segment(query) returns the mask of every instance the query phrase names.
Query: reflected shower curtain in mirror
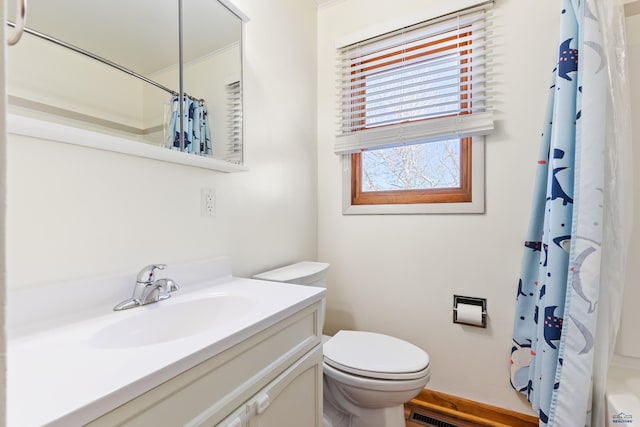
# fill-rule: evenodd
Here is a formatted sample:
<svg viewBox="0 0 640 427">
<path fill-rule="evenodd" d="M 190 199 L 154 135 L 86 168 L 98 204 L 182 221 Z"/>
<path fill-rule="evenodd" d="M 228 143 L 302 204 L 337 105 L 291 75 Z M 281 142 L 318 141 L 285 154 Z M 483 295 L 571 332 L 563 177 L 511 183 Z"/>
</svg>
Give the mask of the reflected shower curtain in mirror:
<svg viewBox="0 0 640 427">
<path fill-rule="evenodd" d="M 184 134 L 184 151 L 189 153 L 206 156 L 210 156 L 212 153 L 211 135 L 209 125 L 207 108 L 203 100 L 199 100 L 193 99 L 188 96 L 184 96 L 183 118 Z M 180 150 L 180 120 L 179 97 L 175 96 L 170 99 L 168 106 L 168 118 L 166 121 L 167 131 L 165 137 L 166 147 L 176 150 Z"/>
<path fill-rule="evenodd" d="M 622 280 L 619 273 L 623 264 L 624 242 L 608 239 L 605 234 L 619 237 L 620 227 L 610 224 L 622 202 L 617 185 L 621 184 L 617 176 L 604 176 L 617 166 L 621 153 L 612 148 L 611 128 L 613 83 L 609 80 L 607 54 L 603 34 L 607 34 L 607 23 L 603 23 L 601 9 L 594 1 L 562 0 L 558 63 L 553 73 L 539 154 L 532 212 L 526 240 L 517 292 L 511 360 L 511 385 L 526 396 L 539 416 L 540 426 L 590 426 L 604 426 L 602 406 L 604 399 L 602 374 L 612 349 L 612 338 L 605 335 L 618 328 Z M 609 320 L 613 325 L 598 325 Z M 613 260 L 611 254 L 621 255 Z M 617 268 L 617 276 L 610 272 Z"/>
</svg>

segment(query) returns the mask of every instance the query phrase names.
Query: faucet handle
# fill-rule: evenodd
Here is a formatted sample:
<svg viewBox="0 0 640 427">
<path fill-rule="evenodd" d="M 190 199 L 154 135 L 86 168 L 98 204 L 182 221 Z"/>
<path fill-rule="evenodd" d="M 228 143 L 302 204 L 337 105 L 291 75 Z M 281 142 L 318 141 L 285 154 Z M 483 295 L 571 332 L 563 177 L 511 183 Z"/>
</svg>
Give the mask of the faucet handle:
<svg viewBox="0 0 640 427">
<path fill-rule="evenodd" d="M 171 297 L 170 293 L 174 292 L 179 290 L 179 286 L 172 279 L 165 278 L 154 281 L 154 284 L 157 285 L 158 295 L 158 300 L 162 300 Z"/>
<path fill-rule="evenodd" d="M 138 273 L 137 278 L 137 282 L 142 283 L 149 283 L 155 281 L 155 270 L 158 269 L 163 270 L 166 266 L 166 264 L 150 264 L 145 267 Z"/>
</svg>

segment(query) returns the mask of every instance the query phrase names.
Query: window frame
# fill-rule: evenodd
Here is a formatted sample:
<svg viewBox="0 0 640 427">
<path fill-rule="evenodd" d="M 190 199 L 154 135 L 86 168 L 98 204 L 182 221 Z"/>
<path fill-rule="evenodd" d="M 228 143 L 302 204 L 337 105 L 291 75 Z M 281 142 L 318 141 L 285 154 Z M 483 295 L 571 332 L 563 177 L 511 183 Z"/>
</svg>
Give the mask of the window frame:
<svg viewBox="0 0 640 427">
<path fill-rule="evenodd" d="M 351 153 L 351 205 L 399 204 L 436 203 L 460 203 L 472 201 L 472 166 L 471 137 L 465 138 L 459 138 L 460 144 L 460 187 L 421 189 L 413 189 L 378 191 L 362 191 L 362 153 Z"/>
<path fill-rule="evenodd" d="M 485 212 L 485 136 L 470 137 L 470 154 L 471 170 L 469 177 L 472 183 L 471 190 L 471 200 L 467 202 L 455 202 L 451 201 L 431 202 L 403 203 L 363 204 L 352 204 L 353 197 L 352 176 L 352 154 L 346 154 L 342 156 L 342 214 L 347 215 L 366 215 L 371 214 L 375 215 L 418 214 L 479 214 Z"/>
</svg>

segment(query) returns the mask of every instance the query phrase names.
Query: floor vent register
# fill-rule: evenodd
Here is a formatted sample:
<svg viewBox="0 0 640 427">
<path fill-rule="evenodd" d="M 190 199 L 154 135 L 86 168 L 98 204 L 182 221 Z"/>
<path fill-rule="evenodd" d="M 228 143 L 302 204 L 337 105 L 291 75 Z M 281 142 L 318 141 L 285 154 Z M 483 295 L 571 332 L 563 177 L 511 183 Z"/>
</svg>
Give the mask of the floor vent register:
<svg viewBox="0 0 640 427">
<path fill-rule="evenodd" d="M 419 413 L 415 411 L 412 411 L 409 420 L 412 423 L 432 427 L 461 427 L 458 425 L 454 424 L 444 421 Z"/>
</svg>

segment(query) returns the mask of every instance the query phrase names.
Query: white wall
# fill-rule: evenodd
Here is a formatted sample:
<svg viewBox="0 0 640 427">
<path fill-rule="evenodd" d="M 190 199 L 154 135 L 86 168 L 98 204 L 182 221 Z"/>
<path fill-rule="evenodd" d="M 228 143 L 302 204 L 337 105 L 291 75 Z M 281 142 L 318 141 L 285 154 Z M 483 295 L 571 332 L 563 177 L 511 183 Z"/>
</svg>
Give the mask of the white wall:
<svg viewBox="0 0 640 427">
<path fill-rule="evenodd" d="M 314 3 L 294 0 L 236 0 L 234 4 L 251 19 L 245 29 L 246 162 L 250 172 L 225 174 L 31 138 L 10 136 L 8 151 L 8 288 L 39 286 L 49 282 L 116 272 L 134 272 L 149 262 L 171 263 L 229 254 L 234 261 L 234 275 L 245 276 L 289 262 L 316 258 L 316 84 L 316 11 Z M 200 218 L 200 191 L 201 187 L 215 187 L 217 194 L 217 216 L 213 219 Z"/>
<path fill-rule="evenodd" d="M 624 356 L 640 358 L 640 339 L 638 329 L 640 322 L 640 312 L 636 306 L 640 298 L 640 265 L 638 261 L 640 257 L 640 173 L 635 173 L 634 182 L 634 228 L 632 232 L 630 248 L 628 259 L 624 302 L 620 328 L 617 340 L 616 353 Z M 633 120 L 632 129 L 634 165 L 640 165 L 640 120 L 636 119 L 640 117 L 640 82 L 635 78 L 640 72 L 640 15 L 630 16 L 626 21 L 627 39 L 627 56 L 629 63 L 629 74 L 628 79 L 630 88 L 631 106 Z"/>
<path fill-rule="evenodd" d="M 486 139 L 486 213 L 478 215 L 347 216 L 341 214 L 341 162 L 332 151 L 336 127 L 335 64 L 335 41 L 388 22 L 427 19 L 435 8 L 453 8 L 462 3 L 443 0 L 397 0 L 393 1 L 345 0 L 327 4 L 318 11 L 318 127 L 319 189 L 318 254 L 320 260 L 331 263 L 328 291 L 327 333 L 346 328 L 377 331 L 401 337 L 425 349 L 432 359 L 432 378 L 427 388 L 521 412 L 530 412 L 530 405 L 509 387 L 509 365 L 515 296 L 524 236 L 527 228 L 539 142 L 551 73 L 556 62 L 559 15 L 559 2 L 526 2 L 511 0 L 497 1 L 493 11 L 495 18 L 495 95 L 497 130 Z M 454 294 L 488 298 L 489 320 L 487 330 L 452 323 L 452 299 Z"/>
</svg>

